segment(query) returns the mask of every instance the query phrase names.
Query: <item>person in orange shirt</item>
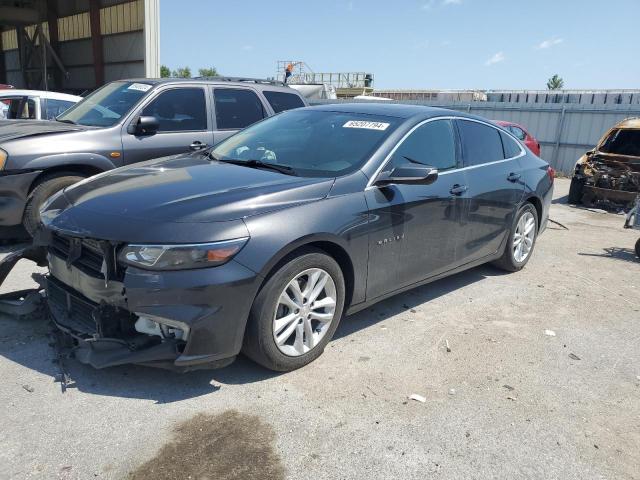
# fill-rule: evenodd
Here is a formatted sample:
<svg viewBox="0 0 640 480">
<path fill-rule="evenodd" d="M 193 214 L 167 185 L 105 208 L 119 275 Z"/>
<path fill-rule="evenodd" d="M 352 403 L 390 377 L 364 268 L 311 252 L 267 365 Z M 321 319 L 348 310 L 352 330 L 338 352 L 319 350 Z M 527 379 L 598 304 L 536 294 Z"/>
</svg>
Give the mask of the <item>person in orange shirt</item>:
<svg viewBox="0 0 640 480">
<path fill-rule="evenodd" d="M 285 74 L 284 83 L 286 84 L 289 78 L 292 74 L 293 68 L 294 68 L 294 64 L 293 63 L 289 63 L 285 69 Z"/>
</svg>

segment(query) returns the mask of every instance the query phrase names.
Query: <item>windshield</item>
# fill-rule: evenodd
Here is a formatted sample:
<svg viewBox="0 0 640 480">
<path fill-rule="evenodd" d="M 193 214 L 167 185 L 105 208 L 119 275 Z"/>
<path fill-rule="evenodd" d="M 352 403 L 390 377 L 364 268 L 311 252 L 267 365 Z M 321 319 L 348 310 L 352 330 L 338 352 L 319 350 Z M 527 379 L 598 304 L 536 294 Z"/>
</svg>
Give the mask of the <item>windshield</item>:
<svg viewBox="0 0 640 480">
<path fill-rule="evenodd" d="M 59 116 L 57 120 L 65 122 L 89 126 L 108 127 L 115 124 L 134 107 L 147 92 L 153 87 L 149 84 L 133 82 L 112 82 L 97 90 Z"/>
<path fill-rule="evenodd" d="M 297 176 L 320 177 L 337 177 L 354 171 L 362 165 L 383 141 L 398 125 L 400 119 L 384 116 L 312 110 L 296 110 L 282 113 L 254 125 L 234 135 L 211 150 L 214 157 L 224 161 L 258 161 L 290 168 Z"/>
<path fill-rule="evenodd" d="M 610 134 L 600 147 L 601 152 L 606 153 L 631 156 L 636 156 L 640 157 L 640 130 L 626 129 L 619 129 L 611 132 Z"/>
</svg>

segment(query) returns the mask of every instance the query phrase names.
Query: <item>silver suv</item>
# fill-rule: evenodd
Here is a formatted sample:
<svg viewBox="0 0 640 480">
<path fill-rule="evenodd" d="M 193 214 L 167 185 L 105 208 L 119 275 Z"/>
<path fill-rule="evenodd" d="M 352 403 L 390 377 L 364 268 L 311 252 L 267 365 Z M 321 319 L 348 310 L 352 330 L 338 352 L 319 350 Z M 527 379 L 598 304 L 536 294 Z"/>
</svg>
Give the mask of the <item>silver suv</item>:
<svg viewBox="0 0 640 480">
<path fill-rule="evenodd" d="M 37 228 L 40 207 L 48 197 L 65 187 L 95 174 L 121 166 L 158 157 L 204 149 L 219 142 L 239 130 L 264 118 L 289 109 L 306 106 L 306 102 L 297 91 L 277 82 L 255 79 L 215 77 L 190 79 L 134 79 L 111 82 L 97 90 L 56 118 L 57 122 L 17 121 L 0 121 L 0 227 L 25 227 L 30 234 Z M 4 228 L 5 236 L 13 234 Z"/>
</svg>

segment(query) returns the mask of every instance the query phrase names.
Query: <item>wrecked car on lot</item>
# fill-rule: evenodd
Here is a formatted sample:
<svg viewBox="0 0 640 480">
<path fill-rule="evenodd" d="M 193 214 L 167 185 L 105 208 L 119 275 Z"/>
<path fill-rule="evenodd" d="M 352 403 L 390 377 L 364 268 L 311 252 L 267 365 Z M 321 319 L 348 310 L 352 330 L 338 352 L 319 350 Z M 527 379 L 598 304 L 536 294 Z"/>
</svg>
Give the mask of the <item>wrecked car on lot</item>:
<svg viewBox="0 0 640 480">
<path fill-rule="evenodd" d="M 482 118 L 447 110 L 409 105 L 339 104 L 292 110 L 259 122 L 208 150 L 160 159 L 113 170 L 75 184 L 50 198 L 41 211 L 41 222 L 32 247 L 8 256 L 0 264 L 0 283 L 21 256 L 49 266 L 49 274 L 42 278 L 52 321 L 74 339 L 76 359 L 98 368 L 129 363 L 175 368 L 219 367 L 230 363 L 241 351 L 267 368 L 286 371 L 304 366 L 319 356 L 335 332 L 343 313 L 352 313 L 399 292 L 487 262 L 509 271 L 521 270 L 531 258 L 537 237 L 546 227 L 553 188 L 553 168 L 521 146 L 512 134 Z"/>
<path fill-rule="evenodd" d="M 581 157 L 577 163 L 571 182 L 569 197 L 569 203 L 600 207 L 612 210 L 627 210 L 631 208 L 636 197 L 640 192 L 640 118 L 631 118 L 617 124 L 604 135 L 594 150 L 588 152 Z"/>
</svg>

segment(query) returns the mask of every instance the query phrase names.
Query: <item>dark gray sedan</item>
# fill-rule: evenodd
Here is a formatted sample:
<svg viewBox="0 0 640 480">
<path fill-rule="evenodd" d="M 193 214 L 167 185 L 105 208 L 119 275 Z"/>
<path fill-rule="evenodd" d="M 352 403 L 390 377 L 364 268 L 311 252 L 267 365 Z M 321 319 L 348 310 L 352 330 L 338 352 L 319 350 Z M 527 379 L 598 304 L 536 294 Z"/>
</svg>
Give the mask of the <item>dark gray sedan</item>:
<svg viewBox="0 0 640 480">
<path fill-rule="evenodd" d="M 56 325 L 74 339 L 77 359 L 97 367 L 133 363 L 184 369 L 228 364 L 241 351 L 269 369 L 287 371 L 303 366 L 319 356 L 335 332 L 342 316 L 362 309 L 389 296 L 487 262 L 509 271 L 519 271 L 531 258 L 537 237 L 546 226 L 553 185 L 553 170 L 506 131 L 482 118 L 435 108 L 380 104 L 343 104 L 299 109 L 278 115 L 247 128 L 212 149 L 117 169 L 78 183 L 52 198 L 42 211 L 43 226 L 36 239 L 37 248 L 24 253 L 34 259 L 48 251 L 47 302 Z"/>
</svg>

